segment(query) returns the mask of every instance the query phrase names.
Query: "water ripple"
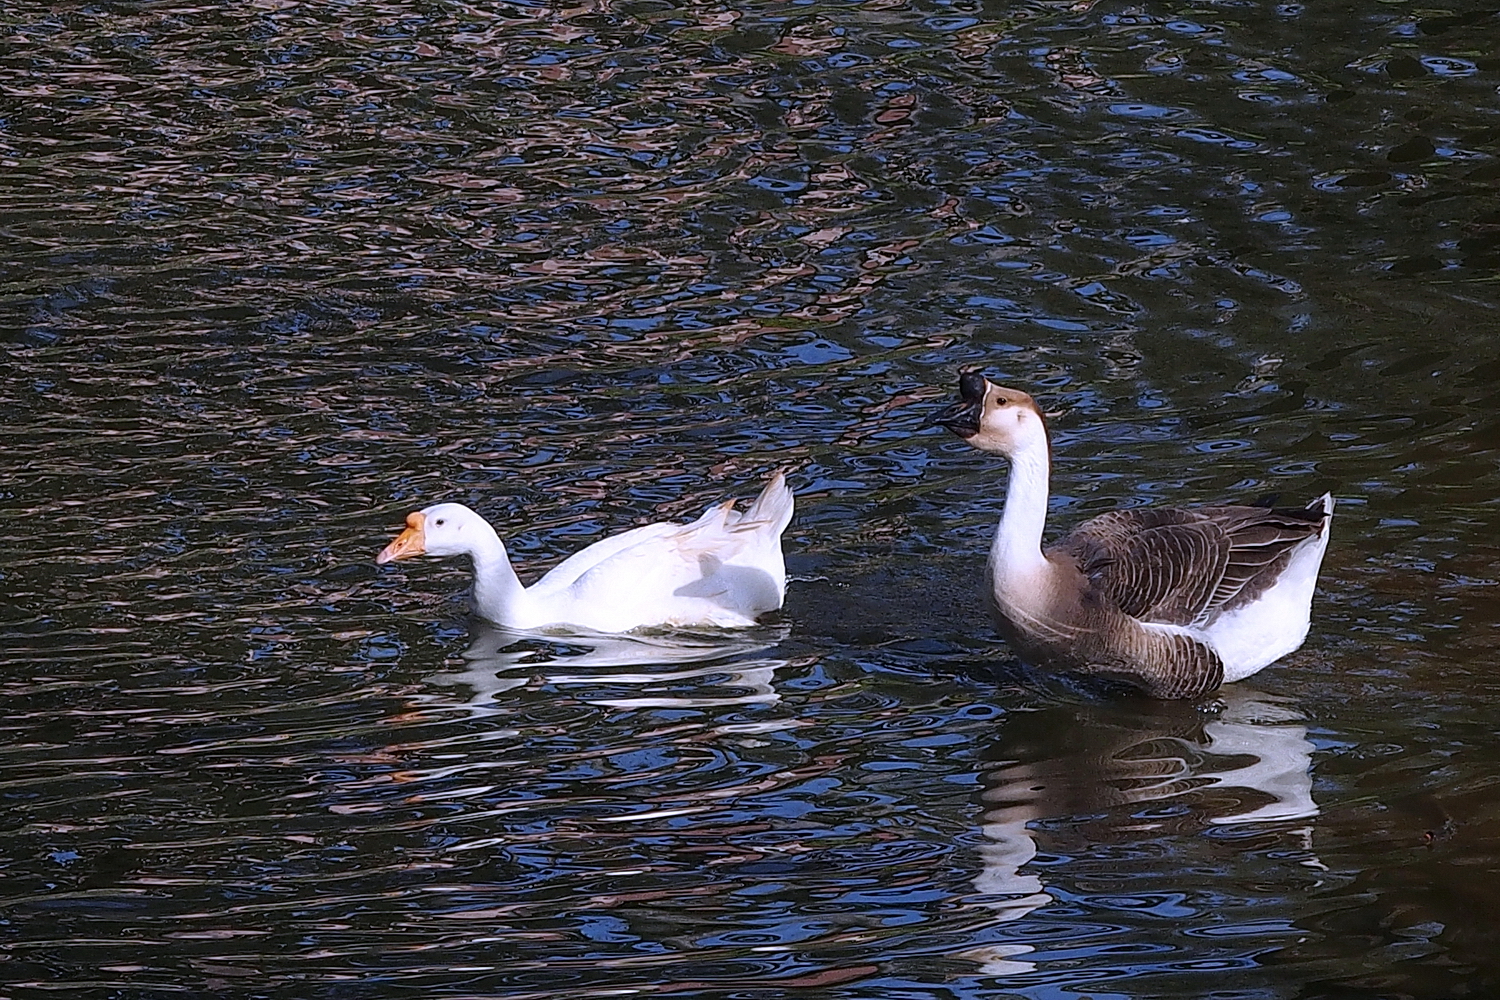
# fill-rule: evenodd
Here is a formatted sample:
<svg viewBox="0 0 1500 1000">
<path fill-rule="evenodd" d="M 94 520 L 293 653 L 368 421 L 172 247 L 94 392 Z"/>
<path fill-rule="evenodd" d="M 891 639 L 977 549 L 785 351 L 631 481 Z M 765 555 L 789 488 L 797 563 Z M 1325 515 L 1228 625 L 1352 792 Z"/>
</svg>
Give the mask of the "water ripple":
<svg viewBox="0 0 1500 1000">
<path fill-rule="evenodd" d="M 0 504 L 8 517 L 0 610 L 7 981 L 18 994 L 334 993 L 377 984 L 440 996 L 562 997 L 602 991 L 923 996 L 1102 990 L 1192 997 L 1235 989 L 1443 997 L 1496 984 L 1491 723 L 1498 425 L 1492 340 L 1496 236 L 1493 17 L 1334 5 L 1191 13 L 1026 3 L 995 10 L 864 3 L 696 5 L 97 5 L 59 9 L 21 0 L 0 30 L 0 170 L 4 170 Z M 1002 500 L 1002 471 L 929 422 L 967 366 L 1034 389 L 1052 418 L 1058 526 L 1112 507 L 1335 490 L 1342 505 L 1308 646 L 1242 691 L 1187 709 L 1084 701 L 1015 665 L 973 594 Z M 467 568 L 443 563 L 377 571 L 370 559 L 408 509 L 443 498 L 470 503 L 497 524 L 527 580 L 596 537 L 740 495 L 781 466 L 799 489 L 787 609 L 762 631 L 670 639 L 499 635 L 463 617 Z"/>
</svg>

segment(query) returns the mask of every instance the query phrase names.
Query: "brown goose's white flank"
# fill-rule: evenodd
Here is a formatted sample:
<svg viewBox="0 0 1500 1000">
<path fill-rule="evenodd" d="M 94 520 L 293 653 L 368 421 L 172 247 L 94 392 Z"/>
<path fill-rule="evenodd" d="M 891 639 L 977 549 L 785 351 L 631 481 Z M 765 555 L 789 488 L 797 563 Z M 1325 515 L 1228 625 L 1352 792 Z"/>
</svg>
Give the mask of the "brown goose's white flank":
<svg viewBox="0 0 1500 1000">
<path fill-rule="evenodd" d="M 1311 599 L 1329 535 L 1334 500 L 1327 493 L 1302 509 L 1233 505 L 1112 511 L 1088 521 L 1044 551 L 1040 545 L 1049 501 L 1050 449 L 1043 414 L 1027 393 L 994 385 L 975 371 L 960 378 L 960 400 L 936 419 L 978 449 L 1006 457 L 1011 465 L 1004 508 L 989 556 L 989 597 L 998 629 L 1023 660 L 1038 666 L 1113 679 L 1160 698 L 1190 698 L 1253 674 L 1301 646 L 1309 628 Z"/>
</svg>

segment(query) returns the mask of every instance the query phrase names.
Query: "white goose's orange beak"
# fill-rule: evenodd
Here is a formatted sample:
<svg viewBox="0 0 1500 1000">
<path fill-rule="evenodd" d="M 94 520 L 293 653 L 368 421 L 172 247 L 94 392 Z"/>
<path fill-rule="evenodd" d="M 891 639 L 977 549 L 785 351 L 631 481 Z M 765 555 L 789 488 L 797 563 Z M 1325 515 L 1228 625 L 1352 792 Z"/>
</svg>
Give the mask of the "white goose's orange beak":
<svg viewBox="0 0 1500 1000">
<path fill-rule="evenodd" d="M 420 512 L 411 512 L 406 519 L 407 527 L 376 556 L 377 565 L 418 556 L 425 554 L 424 514 Z"/>
</svg>

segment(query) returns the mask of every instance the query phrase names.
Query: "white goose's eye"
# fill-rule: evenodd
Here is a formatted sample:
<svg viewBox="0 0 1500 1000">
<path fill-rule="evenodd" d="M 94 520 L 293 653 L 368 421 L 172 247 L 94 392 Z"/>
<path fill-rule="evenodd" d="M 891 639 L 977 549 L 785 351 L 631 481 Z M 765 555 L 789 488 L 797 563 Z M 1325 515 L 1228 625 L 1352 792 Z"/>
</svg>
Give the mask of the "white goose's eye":
<svg viewBox="0 0 1500 1000">
<path fill-rule="evenodd" d="M 435 521 L 435 525 L 441 526 L 445 523 L 445 519 L 440 518 Z"/>
</svg>

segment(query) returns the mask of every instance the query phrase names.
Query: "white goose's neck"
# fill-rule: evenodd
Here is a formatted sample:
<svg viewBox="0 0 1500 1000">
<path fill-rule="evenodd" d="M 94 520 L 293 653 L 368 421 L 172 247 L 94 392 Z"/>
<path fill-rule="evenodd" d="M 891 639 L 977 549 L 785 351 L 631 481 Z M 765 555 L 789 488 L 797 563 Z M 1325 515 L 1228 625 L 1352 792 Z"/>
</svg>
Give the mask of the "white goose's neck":
<svg viewBox="0 0 1500 1000">
<path fill-rule="evenodd" d="M 1050 460 L 1047 446 L 1044 440 L 1040 445 L 1022 449 L 1010 457 L 1010 469 L 1004 508 L 991 549 L 990 560 L 997 580 L 1003 577 L 1014 579 L 1026 577 L 1045 565 L 1041 541 L 1047 513 L 1049 493 Z"/>
<path fill-rule="evenodd" d="M 469 550 L 473 560 L 475 611 L 483 618 L 501 624 L 520 625 L 520 619 L 527 617 L 528 596 L 511 564 L 503 543 L 490 525 L 481 521 Z"/>
</svg>

